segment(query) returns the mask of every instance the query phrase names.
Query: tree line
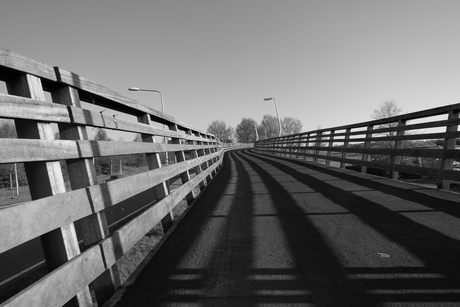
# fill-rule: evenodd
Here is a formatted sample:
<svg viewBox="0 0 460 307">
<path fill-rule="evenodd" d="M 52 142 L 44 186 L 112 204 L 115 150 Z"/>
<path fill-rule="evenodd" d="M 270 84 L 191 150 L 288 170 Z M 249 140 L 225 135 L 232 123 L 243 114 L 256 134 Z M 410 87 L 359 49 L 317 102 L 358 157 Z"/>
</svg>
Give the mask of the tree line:
<svg viewBox="0 0 460 307">
<path fill-rule="evenodd" d="M 252 143 L 259 139 L 267 139 L 280 136 L 280 130 L 278 118 L 268 114 L 264 115 L 260 124 L 258 124 L 253 118 L 243 118 L 236 128 L 229 126 L 222 120 L 213 120 L 207 129 L 207 132 L 215 135 L 220 140 L 225 143 Z M 296 118 L 286 117 L 281 120 L 281 135 L 288 135 L 302 132 L 302 122 Z"/>
</svg>

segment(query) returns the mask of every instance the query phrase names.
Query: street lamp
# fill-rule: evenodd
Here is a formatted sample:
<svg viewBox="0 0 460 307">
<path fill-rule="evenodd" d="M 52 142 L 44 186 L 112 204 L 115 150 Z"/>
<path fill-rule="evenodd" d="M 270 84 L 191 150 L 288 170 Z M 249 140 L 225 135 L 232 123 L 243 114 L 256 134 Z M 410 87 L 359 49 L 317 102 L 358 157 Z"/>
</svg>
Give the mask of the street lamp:
<svg viewBox="0 0 460 307">
<path fill-rule="evenodd" d="M 155 92 L 160 94 L 161 102 L 162 113 L 164 113 L 164 106 L 163 97 L 162 93 L 158 90 L 148 89 L 142 89 L 135 87 L 131 87 L 127 90 L 132 91 L 140 91 Z"/>
<path fill-rule="evenodd" d="M 164 106 L 163 97 L 162 93 L 158 90 L 150 89 L 141 89 L 137 87 L 131 87 L 127 90 L 132 91 L 142 91 L 151 92 L 155 92 L 160 94 L 161 101 L 161 105 L 162 113 L 164 113 Z M 166 153 L 165 164 L 168 165 L 168 153 Z M 167 144 L 167 139 L 165 135 L 164 140 L 165 144 Z M 164 124 L 163 127 L 164 129 Z"/>
<path fill-rule="evenodd" d="M 281 137 L 282 130 L 281 126 L 281 122 L 280 119 L 277 105 L 276 100 L 275 98 L 271 97 L 267 98 L 264 98 L 264 101 L 267 101 L 274 100 L 276 112 L 277 114 L 279 125 L 279 137 Z"/>
</svg>

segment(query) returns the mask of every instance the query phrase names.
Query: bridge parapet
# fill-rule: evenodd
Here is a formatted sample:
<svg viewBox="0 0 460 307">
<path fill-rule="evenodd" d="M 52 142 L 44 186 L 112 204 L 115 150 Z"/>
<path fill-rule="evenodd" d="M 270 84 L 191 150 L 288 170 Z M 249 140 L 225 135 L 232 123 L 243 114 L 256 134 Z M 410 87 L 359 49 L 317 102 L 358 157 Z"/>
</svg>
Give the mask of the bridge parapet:
<svg viewBox="0 0 460 307">
<path fill-rule="evenodd" d="M 0 94 L 0 119 L 14 120 L 17 138 L 0 138 L 0 164 L 23 163 L 25 170 L 32 200 L 0 207 L 0 254 L 39 237 L 49 273 L 21 292 L 3 302 L 0 306 L 61 306 L 68 302 L 76 306 L 93 306 L 92 290 L 100 306 L 109 299 L 120 284 L 116 263 L 137 242 L 160 221 L 165 233 L 172 226 L 172 209 L 184 199 L 190 206 L 221 167 L 223 151 L 215 136 L 196 129 L 166 114 L 132 100 L 74 73 L 32 60 L 5 49 L 0 49 L 0 80 L 6 84 L 8 94 Z M 94 159 L 123 155 L 145 155 L 147 167 L 137 174 L 107 182 L 98 182 Z M 96 128 L 141 135 L 141 141 L 93 141 L 87 136 Z M 128 206 L 135 200 L 137 208 L 120 226 L 109 228 L 108 214 L 122 203 Z M 175 178 L 180 178 L 181 184 L 172 191 L 168 183 Z M 107 109 L 117 111 L 117 115 L 108 115 Z M 64 170 L 68 175 L 68 183 L 63 177 Z M 86 108 L 82 102 L 88 102 L 91 107 Z M 157 143 L 157 139 L 169 141 Z"/>
<path fill-rule="evenodd" d="M 259 141 L 254 144 L 257 152 L 312 161 L 342 167 L 358 168 L 363 172 L 378 172 L 383 169 L 389 178 L 398 179 L 402 173 L 437 178 L 437 188 L 449 190 L 452 180 L 460 184 L 460 147 L 455 145 L 460 138 L 458 129 L 460 108 L 460 103 L 440 107 L 383 119 L 324 129 L 316 130 Z"/>
</svg>

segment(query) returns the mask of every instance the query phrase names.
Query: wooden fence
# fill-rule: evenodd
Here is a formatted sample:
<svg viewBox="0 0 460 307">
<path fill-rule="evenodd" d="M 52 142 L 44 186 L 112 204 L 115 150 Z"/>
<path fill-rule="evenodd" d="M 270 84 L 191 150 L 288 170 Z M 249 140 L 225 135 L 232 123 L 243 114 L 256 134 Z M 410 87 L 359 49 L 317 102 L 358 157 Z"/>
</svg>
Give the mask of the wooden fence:
<svg viewBox="0 0 460 307">
<path fill-rule="evenodd" d="M 449 189 L 451 181 L 460 181 L 460 148 L 456 145 L 460 137 L 458 129 L 460 108 L 460 104 L 455 104 L 378 120 L 365 122 L 349 125 L 311 131 L 264 140 L 255 143 L 255 149 L 262 153 L 307 160 L 329 165 L 334 164 L 342 168 L 358 168 L 363 172 L 385 170 L 392 179 L 398 179 L 401 173 L 408 175 L 415 174 L 437 178 L 437 187 L 441 189 Z"/>
<path fill-rule="evenodd" d="M 171 210 L 184 198 L 190 205 L 205 188 L 221 167 L 223 151 L 219 142 L 213 135 L 202 132 L 152 108 L 147 107 L 69 71 L 32 60 L 5 49 L 0 49 L 0 80 L 4 82 L 8 93 L 0 95 L 0 118 L 13 120 L 18 138 L 0 138 L 0 164 L 23 162 L 32 200 L 0 208 L 0 254 L 35 238 L 40 238 L 49 273 L 22 291 L 3 302 L 0 306 L 93 306 L 95 299 L 100 306 L 111 297 L 120 283 L 115 264 L 137 242 L 160 221 L 165 232 L 172 226 Z M 148 168 L 141 173 L 107 182 L 98 182 L 94 160 L 102 157 L 144 154 Z M 143 208 L 132 219 L 116 230 L 108 230 L 106 211 L 146 191 L 152 191 Z M 125 141 L 91 141 L 87 135 L 95 128 L 128 132 L 141 135 L 141 142 Z M 168 181 L 179 176 L 182 184 L 173 191 L 169 191 Z M 170 153 L 170 165 L 162 165 L 161 156 Z M 63 167 L 68 175 L 71 189 L 66 188 Z M 118 115 L 108 115 L 105 109 L 116 111 Z M 155 139 L 167 139 L 169 142 L 160 142 Z M 56 131 L 61 139 L 55 139 Z M 84 109 L 85 102 L 91 106 Z M 130 115 L 128 120 L 122 115 Z"/>
</svg>

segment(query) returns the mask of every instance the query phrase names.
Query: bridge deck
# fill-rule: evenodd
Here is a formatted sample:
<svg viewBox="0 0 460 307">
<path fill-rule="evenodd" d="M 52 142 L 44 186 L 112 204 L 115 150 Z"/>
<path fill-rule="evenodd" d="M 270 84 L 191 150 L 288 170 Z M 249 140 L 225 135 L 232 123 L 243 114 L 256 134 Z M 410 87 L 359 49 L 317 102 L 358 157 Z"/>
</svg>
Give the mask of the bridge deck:
<svg viewBox="0 0 460 307">
<path fill-rule="evenodd" d="M 459 195 L 407 184 L 340 169 L 334 169 L 321 165 L 255 154 L 250 151 L 234 151 L 226 155 L 224 168 L 202 197 L 185 217 L 132 286 L 128 287 L 118 306 L 201 305 L 216 306 L 295 305 L 368 306 L 399 303 L 416 306 L 457 304 L 460 300 L 460 208 Z"/>
</svg>

